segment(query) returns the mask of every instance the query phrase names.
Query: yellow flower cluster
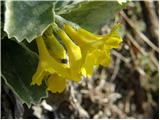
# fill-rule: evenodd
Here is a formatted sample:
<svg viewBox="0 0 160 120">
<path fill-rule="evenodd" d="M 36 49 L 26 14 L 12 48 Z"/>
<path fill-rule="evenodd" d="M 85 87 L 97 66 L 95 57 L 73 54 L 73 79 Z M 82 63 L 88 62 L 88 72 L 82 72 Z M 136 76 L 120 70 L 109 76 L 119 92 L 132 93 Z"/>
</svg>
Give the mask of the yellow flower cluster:
<svg viewBox="0 0 160 120">
<path fill-rule="evenodd" d="M 77 29 L 72 25 L 68 23 L 69 24 L 64 24 L 61 28 L 57 25 L 54 22 L 54 25 L 50 26 L 41 37 L 40 35 L 36 40 L 39 53 L 39 62 L 36 73 L 33 75 L 31 84 L 34 85 L 34 84 L 41 85 L 42 81 L 42 80 L 46 80 L 47 88 L 47 90 L 53 92 L 53 93 L 58 92 L 63 92 L 65 88 L 66 84 L 66 80 L 72 80 L 76 82 L 80 81 L 82 76 L 90 77 L 93 73 L 93 70 L 94 66 L 102 65 L 104 66 L 108 66 L 110 62 L 110 50 L 113 48 L 118 48 L 120 43 L 122 42 L 122 40 L 118 32 L 118 30 L 120 26 L 120 24 L 116 24 L 112 29 L 110 33 L 105 35 L 95 35 L 89 32 L 82 28 Z"/>
</svg>

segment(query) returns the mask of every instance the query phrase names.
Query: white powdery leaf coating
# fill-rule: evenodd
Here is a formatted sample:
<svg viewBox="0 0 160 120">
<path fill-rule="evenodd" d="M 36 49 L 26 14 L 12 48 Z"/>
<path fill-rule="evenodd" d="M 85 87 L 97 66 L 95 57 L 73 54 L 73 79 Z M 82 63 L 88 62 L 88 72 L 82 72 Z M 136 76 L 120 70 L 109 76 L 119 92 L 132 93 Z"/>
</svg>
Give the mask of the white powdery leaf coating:
<svg viewBox="0 0 160 120">
<path fill-rule="evenodd" d="M 41 35 L 51 22 L 53 22 L 54 18 L 52 10 L 53 8 L 53 2 L 51 1 L 43 2 L 45 1 L 11 1 L 7 0 L 5 4 L 6 8 L 5 15 L 5 22 L 4 29 L 7 33 L 9 38 L 14 37 L 16 38 L 19 43 L 25 39 L 29 42 L 30 42 L 38 36 Z"/>
<path fill-rule="evenodd" d="M 80 7 L 80 3 L 81 5 L 84 1 L 85 3 L 89 1 L 90 0 L 67 0 L 63 1 L 59 0 L 55 3 L 55 10 L 56 14 L 60 15 L 61 14 L 66 14 L 70 12 L 75 8 Z"/>
</svg>

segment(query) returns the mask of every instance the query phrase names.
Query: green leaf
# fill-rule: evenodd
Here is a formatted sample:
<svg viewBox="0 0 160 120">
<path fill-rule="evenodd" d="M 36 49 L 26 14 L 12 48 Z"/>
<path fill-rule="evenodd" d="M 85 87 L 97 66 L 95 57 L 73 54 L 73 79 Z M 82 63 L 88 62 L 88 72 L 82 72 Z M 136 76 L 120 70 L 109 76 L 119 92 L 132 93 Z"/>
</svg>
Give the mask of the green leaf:
<svg viewBox="0 0 160 120">
<path fill-rule="evenodd" d="M 26 103 L 27 105 L 31 105 L 31 103 L 35 103 L 39 101 L 40 99 L 41 98 L 46 96 L 45 90 L 45 86 L 44 85 L 38 86 L 31 86 L 30 84 L 32 79 L 32 75 L 35 73 L 38 63 L 38 56 L 33 52 L 27 48 L 27 47 L 12 40 L 5 38 L 5 39 L 1 41 L 2 49 L 2 76 L 5 80 L 6 84 L 15 92 L 15 94 L 21 98 L 22 102 Z"/>
<path fill-rule="evenodd" d="M 123 8 L 125 7 L 125 4 L 121 5 L 116 1 L 82 1 L 84 2 L 80 2 L 74 5 L 76 6 L 74 8 L 73 5 L 71 10 L 69 10 L 65 9 L 66 8 L 65 6 L 63 11 L 63 9 L 60 9 L 62 10 L 56 12 L 56 14 L 59 14 L 66 19 L 78 24 L 83 27 L 93 32 L 98 30 L 100 28 L 105 24 L 109 23 L 112 18 Z"/>
<path fill-rule="evenodd" d="M 55 2 L 55 6 L 54 11 L 55 11 L 57 15 L 63 14 L 67 14 L 73 10 L 78 7 L 80 7 L 81 4 L 87 1 L 83 0 L 75 0 L 61 1 L 59 0 Z"/>
<path fill-rule="evenodd" d="M 53 22 L 54 18 L 54 15 L 52 11 L 53 7 L 53 1 L 15 1 L 7 0 L 5 4 L 6 8 L 5 15 L 5 22 L 4 29 L 7 33 L 9 37 L 9 38 L 14 37 L 20 42 L 24 40 L 25 39 L 27 39 L 28 42 L 30 42 L 35 38 L 40 35 L 41 35 L 51 22 Z"/>
</svg>

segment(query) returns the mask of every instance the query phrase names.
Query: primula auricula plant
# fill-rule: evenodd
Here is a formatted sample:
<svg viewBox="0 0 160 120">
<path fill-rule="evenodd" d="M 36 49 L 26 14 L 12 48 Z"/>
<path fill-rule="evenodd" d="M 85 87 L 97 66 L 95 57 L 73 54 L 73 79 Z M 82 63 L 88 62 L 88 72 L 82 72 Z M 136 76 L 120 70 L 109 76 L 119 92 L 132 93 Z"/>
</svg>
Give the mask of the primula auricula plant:
<svg viewBox="0 0 160 120">
<path fill-rule="evenodd" d="M 36 73 L 33 75 L 31 84 L 34 85 L 34 84 L 41 85 L 43 79 L 44 81 L 45 79 L 47 86 L 47 90 L 53 92 L 53 93 L 58 92 L 63 92 L 66 86 L 66 82 L 67 80 L 71 80 L 77 82 L 79 82 L 82 78 L 82 76 L 89 77 L 91 77 L 93 73 L 94 66 L 96 66 L 101 65 L 106 67 L 109 65 L 110 61 L 110 50 L 113 48 L 118 48 L 120 43 L 122 42 L 122 39 L 119 34 L 118 31 L 121 25 L 119 23 L 115 24 L 109 33 L 105 35 L 96 35 L 88 31 L 81 27 L 66 20 L 59 16 L 55 16 L 55 22 L 50 25 L 43 35 L 36 38 L 36 41 L 39 53 L 39 62 Z"/>
</svg>

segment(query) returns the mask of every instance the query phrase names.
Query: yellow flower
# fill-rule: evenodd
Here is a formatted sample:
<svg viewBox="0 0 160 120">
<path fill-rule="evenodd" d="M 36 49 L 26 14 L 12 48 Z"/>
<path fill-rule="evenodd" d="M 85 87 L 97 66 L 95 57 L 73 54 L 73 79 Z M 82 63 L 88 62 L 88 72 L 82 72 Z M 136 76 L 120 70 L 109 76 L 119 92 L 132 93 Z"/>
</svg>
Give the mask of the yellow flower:
<svg viewBox="0 0 160 120">
<path fill-rule="evenodd" d="M 110 50 L 113 48 L 118 48 L 120 43 L 122 42 L 122 40 L 118 32 L 120 25 L 118 24 L 114 26 L 109 34 L 103 35 L 95 35 L 86 30 L 82 28 L 76 29 L 70 25 L 69 24 L 65 24 L 63 28 L 64 29 L 59 28 L 56 24 L 53 24 L 53 26 L 48 28 L 43 35 L 43 36 L 38 37 L 36 40 L 39 53 L 39 61 L 37 69 L 35 74 L 33 75 L 31 84 L 34 85 L 34 84 L 41 85 L 42 81 L 42 80 L 46 78 L 47 84 L 47 90 L 53 92 L 53 93 L 58 92 L 63 92 L 65 89 L 66 84 L 66 80 L 72 80 L 77 82 L 81 80 L 81 75 L 91 77 L 95 66 L 102 65 L 106 67 L 109 65 L 110 61 Z M 68 56 L 68 62 L 63 64 L 61 60 L 67 59 L 67 54 Z M 63 41 L 63 46 L 56 38 L 57 36 L 62 43 Z M 57 34 L 55 38 L 54 34 Z"/>
<path fill-rule="evenodd" d="M 93 34 L 87 31 L 82 28 L 77 29 L 79 30 L 74 29 L 71 25 L 67 24 L 63 26 L 65 31 L 75 43 L 79 46 L 80 46 L 82 53 L 82 64 L 83 64 L 82 68 L 84 68 L 86 72 L 82 72 L 87 74 L 85 75 L 87 76 L 91 76 L 93 72 L 93 67 L 100 64 L 105 66 L 105 67 L 109 65 L 110 59 L 110 49 L 114 48 L 118 48 L 120 43 L 122 42 L 122 40 L 118 32 L 118 30 L 120 26 L 120 24 L 118 24 L 114 26 L 109 34 L 100 36 L 96 35 Z"/>
<path fill-rule="evenodd" d="M 63 42 L 67 49 L 69 59 L 70 75 L 73 76 L 74 79 L 71 79 L 77 81 L 81 80 L 81 72 L 82 62 L 81 64 L 82 58 L 81 51 L 79 47 L 73 42 L 63 30 L 59 30 L 58 33 L 58 34 Z"/>
<path fill-rule="evenodd" d="M 68 70 L 66 65 L 64 64 L 58 63 L 54 58 L 50 56 L 45 45 L 44 41 L 42 37 L 38 37 L 36 40 L 39 52 L 39 62 L 36 73 L 34 74 L 32 78 L 32 83 L 30 84 L 34 85 L 35 84 L 40 85 L 42 82 L 43 78 L 47 75 L 49 74 L 47 73 L 51 74 L 56 73 L 61 76 L 66 76 L 67 72 L 68 74 L 67 70 Z"/>
<path fill-rule="evenodd" d="M 60 44 L 60 43 L 55 36 L 54 37 L 53 31 L 51 27 L 51 25 L 45 32 L 43 36 L 43 38 L 46 44 L 46 46 L 50 55 L 55 58 L 58 62 L 60 62 L 67 59 L 67 56 L 66 51 L 63 46 L 63 45 Z"/>
<path fill-rule="evenodd" d="M 64 30 L 69 36 L 77 45 L 81 47 L 86 45 L 86 44 L 90 42 L 87 38 L 83 37 L 83 35 L 78 33 L 76 30 L 77 29 L 74 29 L 71 25 L 67 24 L 65 25 L 64 26 Z"/>
<path fill-rule="evenodd" d="M 60 76 L 57 74 L 52 74 L 47 81 L 47 90 L 52 92 L 53 93 L 59 92 L 60 93 L 64 91 L 66 86 L 66 79 L 65 78 Z"/>
</svg>

